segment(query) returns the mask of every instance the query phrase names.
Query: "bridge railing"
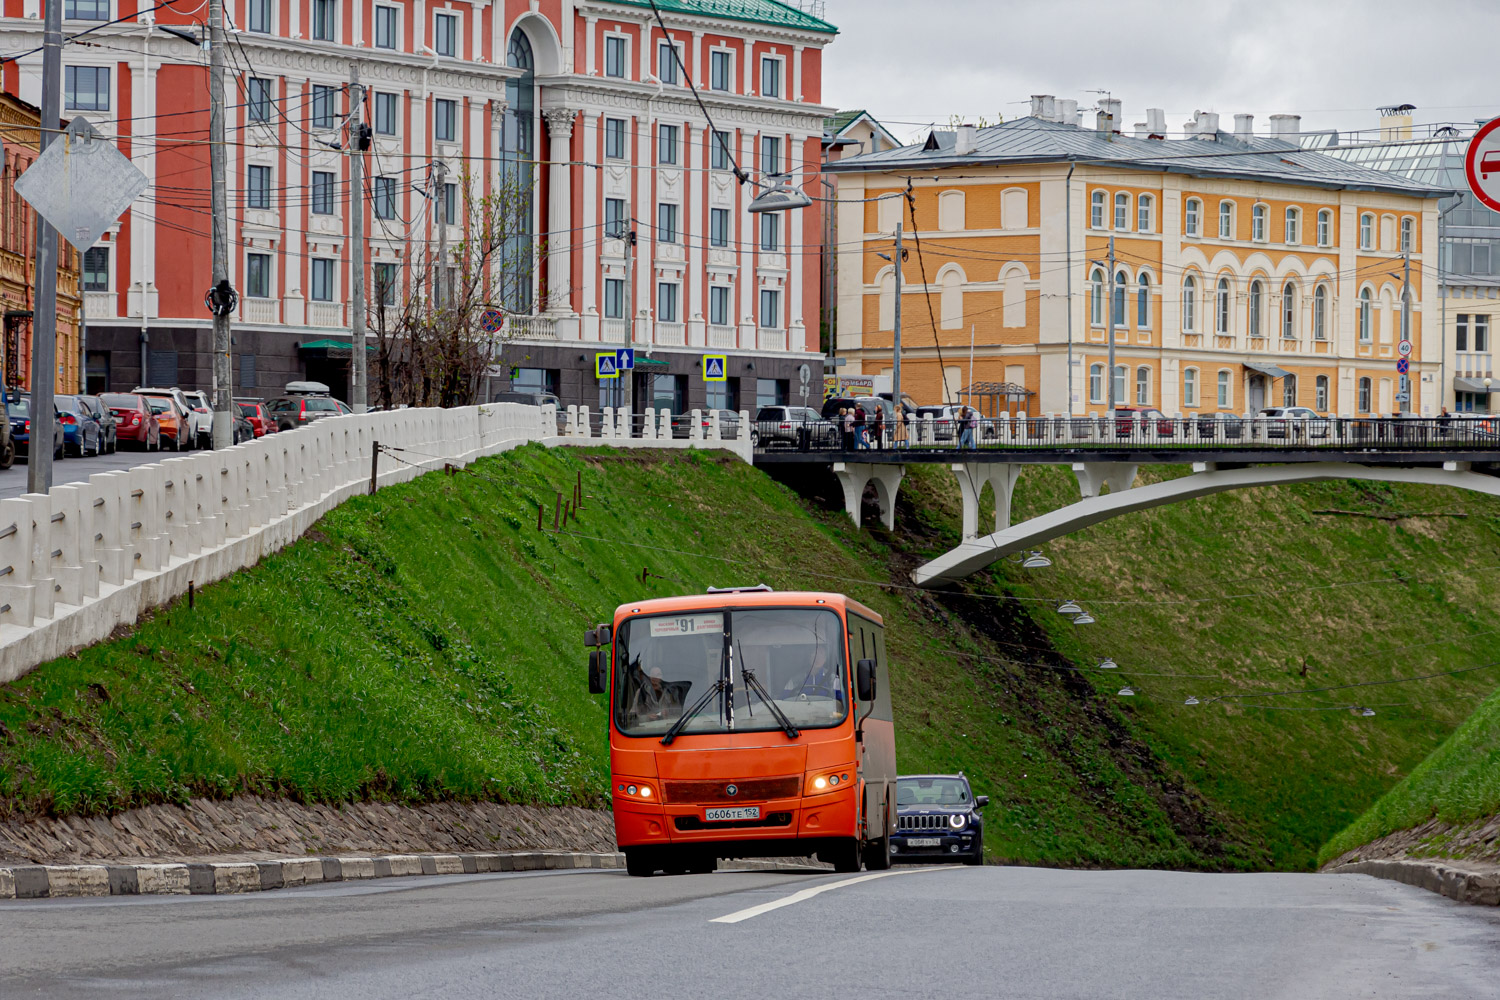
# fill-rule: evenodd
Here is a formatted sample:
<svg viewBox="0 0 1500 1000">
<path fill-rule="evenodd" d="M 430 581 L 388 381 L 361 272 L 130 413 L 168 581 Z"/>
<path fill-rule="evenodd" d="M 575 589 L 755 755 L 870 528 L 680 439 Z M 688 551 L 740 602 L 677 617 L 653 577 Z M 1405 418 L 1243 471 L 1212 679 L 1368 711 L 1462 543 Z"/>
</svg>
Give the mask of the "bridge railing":
<svg viewBox="0 0 1500 1000">
<path fill-rule="evenodd" d="M 985 418 L 967 422 L 957 419 L 909 418 L 905 427 L 871 421 L 852 426 L 834 420 L 758 421 L 751 425 L 753 448 L 759 453 L 781 450 L 842 454 L 863 451 L 1056 451 L 1265 450 L 1269 449 L 1409 452 L 1500 451 L 1500 414 L 1439 417 L 1273 417 L 1214 413 L 1191 416 L 1153 416 L 1132 412 L 1111 417 L 1058 415 Z"/>
</svg>

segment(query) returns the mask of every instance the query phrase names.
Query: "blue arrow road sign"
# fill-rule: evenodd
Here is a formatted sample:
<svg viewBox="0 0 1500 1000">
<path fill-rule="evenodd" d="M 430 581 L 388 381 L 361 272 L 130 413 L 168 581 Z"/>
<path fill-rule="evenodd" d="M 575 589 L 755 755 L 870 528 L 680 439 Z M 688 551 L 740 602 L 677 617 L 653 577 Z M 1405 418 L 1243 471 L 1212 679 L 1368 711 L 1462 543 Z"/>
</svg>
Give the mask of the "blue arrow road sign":
<svg viewBox="0 0 1500 1000">
<path fill-rule="evenodd" d="M 703 377 L 705 381 L 715 381 L 720 382 L 727 381 L 727 356 L 717 355 L 703 356 Z"/>
<path fill-rule="evenodd" d="M 613 352 L 596 354 L 596 379 L 615 379 L 619 377 L 619 370 L 617 362 L 617 355 Z"/>
<path fill-rule="evenodd" d="M 1409 373 L 1409 360 L 1405 358 L 1402 358 L 1398 360 L 1396 365 L 1398 373 L 1405 375 Z"/>
<path fill-rule="evenodd" d="M 616 366 L 619 370 L 624 371 L 633 370 L 635 366 L 634 352 L 634 348 L 618 348 L 616 351 Z"/>
</svg>

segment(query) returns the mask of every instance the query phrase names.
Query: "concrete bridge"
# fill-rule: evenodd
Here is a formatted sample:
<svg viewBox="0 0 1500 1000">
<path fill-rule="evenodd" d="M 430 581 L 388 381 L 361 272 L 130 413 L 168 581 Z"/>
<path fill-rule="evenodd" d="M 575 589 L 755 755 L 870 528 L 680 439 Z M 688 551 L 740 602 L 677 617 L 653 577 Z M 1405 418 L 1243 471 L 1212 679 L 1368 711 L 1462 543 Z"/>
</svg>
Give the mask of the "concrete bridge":
<svg viewBox="0 0 1500 1000">
<path fill-rule="evenodd" d="M 885 526 L 894 527 L 894 503 L 908 464 L 947 464 L 957 479 L 962 499 L 962 544 L 913 572 L 917 584 L 932 587 L 968 576 L 998 560 L 1115 516 L 1233 489 L 1336 479 L 1400 482 L 1450 486 L 1500 496 L 1500 417 L 1279 419 L 1258 417 L 1145 419 L 1135 414 L 1114 419 L 1095 417 L 986 420 L 971 436 L 929 421 L 914 423 L 900 447 L 888 437 L 877 447 L 848 449 L 846 437 L 830 424 L 756 426 L 754 461 L 762 466 L 817 463 L 829 466 L 842 486 L 847 512 L 860 525 L 863 494 L 873 485 Z M 1011 502 L 1018 478 L 1027 465 L 1066 465 L 1075 473 L 1082 497 L 1079 502 L 1011 526 Z M 1140 488 L 1134 483 L 1143 464 L 1192 464 L 1193 475 Z M 979 511 L 986 486 L 994 496 L 995 522 L 993 532 L 980 536 Z"/>
</svg>

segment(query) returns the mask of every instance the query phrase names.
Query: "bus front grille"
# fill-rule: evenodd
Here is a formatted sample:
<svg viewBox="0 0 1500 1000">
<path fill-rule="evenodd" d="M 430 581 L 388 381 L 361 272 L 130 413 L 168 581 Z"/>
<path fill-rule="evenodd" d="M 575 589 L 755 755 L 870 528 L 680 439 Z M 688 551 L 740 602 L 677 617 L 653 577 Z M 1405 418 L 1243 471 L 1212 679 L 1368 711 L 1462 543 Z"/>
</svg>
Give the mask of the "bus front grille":
<svg viewBox="0 0 1500 1000">
<path fill-rule="evenodd" d="M 736 821 L 705 821 L 695 816 L 679 816 L 674 819 L 675 827 L 681 831 L 696 831 L 725 828 L 784 827 L 791 825 L 793 815 L 789 812 L 772 813 L 761 819 Z"/>
<path fill-rule="evenodd" d="M 683 803 L 693 804 L 751 802 L 782 798 L 796 797 L 799 793 L 801 779 L 799 775 L 773 778 L 755 778 L 740 780 L 706 781 L 665 781 L 664 786 L 665 801 L 676 804 Z M 733 795 L 728 790 L 731 786 L 736 790 Z"/>
</svg>

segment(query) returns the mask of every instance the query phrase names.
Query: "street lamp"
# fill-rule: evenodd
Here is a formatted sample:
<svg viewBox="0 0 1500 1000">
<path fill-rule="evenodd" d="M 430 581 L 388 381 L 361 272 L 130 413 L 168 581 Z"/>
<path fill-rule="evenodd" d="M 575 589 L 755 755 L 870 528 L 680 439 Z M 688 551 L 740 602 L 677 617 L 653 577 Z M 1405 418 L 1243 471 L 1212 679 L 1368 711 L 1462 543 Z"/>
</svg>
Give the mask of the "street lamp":
<svg viewBox="0 0 1500 1000">
<path fill-rule="evenodd" d="M 1118 669 L 1116 662 L 1110 657 L 1106 657 L 1098 663 L 1098 669 L 1105 670 L 1111 670 Z"/>
<path fill-rule="evenodd" d="M 805 192 L 793 186 L 793 176 L 789 174 L 782 176 L 774 186 L 755 197 L 747 207 L 748 212 L 753 213 L 776 212 L 810 207 L 813 201 Z"/>
</svg>

